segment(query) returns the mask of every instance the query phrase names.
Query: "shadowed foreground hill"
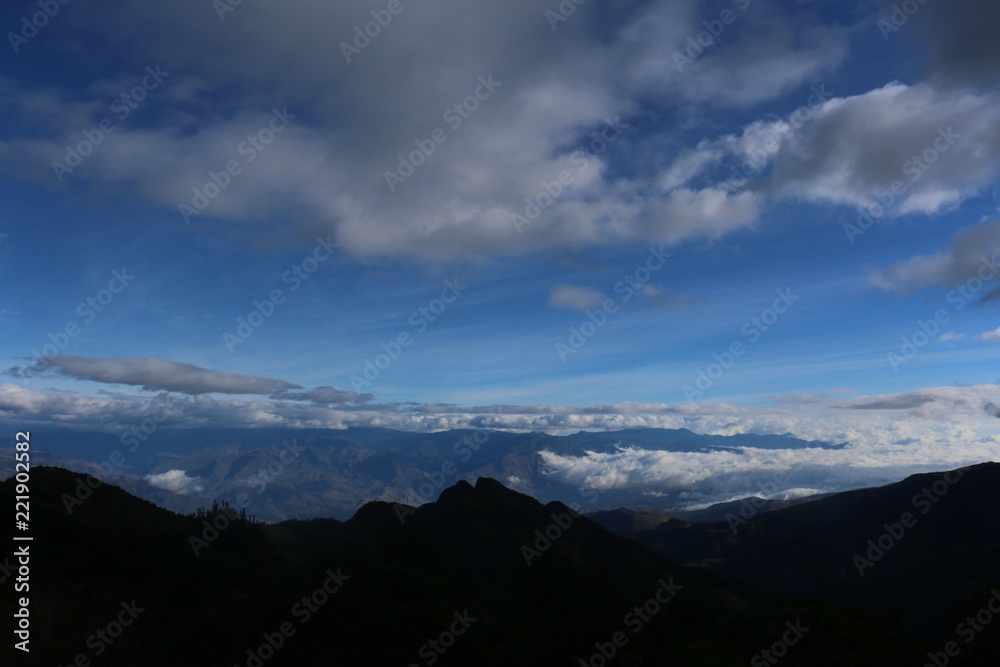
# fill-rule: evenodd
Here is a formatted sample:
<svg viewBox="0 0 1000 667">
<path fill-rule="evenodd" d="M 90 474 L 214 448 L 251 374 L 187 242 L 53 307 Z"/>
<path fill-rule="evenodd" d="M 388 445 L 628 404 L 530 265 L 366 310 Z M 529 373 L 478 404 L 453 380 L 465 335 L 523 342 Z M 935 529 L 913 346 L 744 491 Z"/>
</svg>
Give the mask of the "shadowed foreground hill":
<svg viewBox="0 0 1000 667">
<path fill-rule="evenodd" d="M 925 633 L 951 634 L 962 617 L 968 591 L 984 587 L 987 595 L 1000 580 L 1000 463 L 986 463 L 950 472 L 914 475 L 896 484 L 848 492 L 743 519 L 735 507 L 727 522 L 694 524 L 677 520 L 628 536 L 683 563 L 702 565 L 713 571 L 783 595 L 817 595 L 835 603 L 900 608 L 905 614 L 907 626 Z"/>
<path fill-rule="evenodd" d="M 31 606 L 33 631 L 30 660 L 12 650 L 10 640 L 1 649 L 2 664 L 213 665 L 564 665 L 607 664 L 746 665 L 784 637 L 794 637 L 782 665 L 919 665 L 929 645 L 905 636 L 892 613 L 834 607 L 816 600 L 762 600 L 704 570 L 686 568 L 634 542 L 613 535 L 559 503 L 542 504 L 483 477 L 475 486 L 462 482 L 446 490 L 437 502 L 417 508 L 388 503 L 370 503 L 347 522 L 325 519 L 262 525 L 210 512 L 205 519 L 176 515 L 110 486 L 101 486 L 69 515 L 61 499 L 77 487 L 78 474 L 50 467 L 32 470 Z M 13 507 L 13 482 L 0 484 L 5 506 Z M 15 605 L 5 594 L 0 611 L 9 624 Z"/>
</svg>

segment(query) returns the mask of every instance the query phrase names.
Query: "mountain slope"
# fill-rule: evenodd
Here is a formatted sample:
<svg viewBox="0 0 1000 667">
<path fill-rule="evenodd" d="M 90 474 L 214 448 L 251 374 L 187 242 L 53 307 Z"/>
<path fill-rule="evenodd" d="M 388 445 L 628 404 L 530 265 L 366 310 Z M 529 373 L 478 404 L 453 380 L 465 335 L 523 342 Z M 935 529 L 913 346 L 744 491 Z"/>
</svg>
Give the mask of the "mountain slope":
<svg viewBox="0 0 1000 667">
<path fill-rule="evenodd" d="M 608 532 L 559 503 L 542 504 L 489 479 L 449 487 L 438 501 L 416 508 L 385 502 L 367 504 L 348 522 L 325 519 L 287 521 L 276 525 L 254 524 L 211 511 L 204 517 L 179 516 L 103 484 L 68 515 L 62 494 L 73 494 L 79 475 L 63 470 L 40 467 L 32 471 L 32 643 L 34 664 L 69 665 L 80 655 L 94 664 L 192 665 L 433 664 L 445 665 L 576 664 L 612 650 L 615 664 L 738 665 L 780 637 L 786 622 L 799 621 L 815 633 L 785 660 L 788 665 L 883 664 L 903 654 L 918 660 L 922 647 L 903 636 L 889 614 L 841 609 L 816 602 L 748 601 L 740 589 L 711 574 L 683 567 L 672 560 Z M 141 610 L 133 623 L 110 644 L 91 641 L 92 634 L 114 622 L 126 607 Z M 11 620 L 14 600 L 0 599 L 0 614 Z M 0 498 L 10 503 L 14 483 L 0 483 Z M 15 664 L 9 644 L 0 648 L 0 659 Z"/>
<path fill-rule="evenodd" d="M 708 524 L 672 523 L 629 535 L 641 543 L 685 563 L 703 565 L 716 572 L 783 595 L 819 595 L 832 602 L 903 608 L 912 627 L 933 630 L 972 585 L 990 578 L 1000 579 L 1000 463 L 986 463 L 952 472 L 915 475 L 892 485 L 848 492 L 743 519 Z"/>
</svg>

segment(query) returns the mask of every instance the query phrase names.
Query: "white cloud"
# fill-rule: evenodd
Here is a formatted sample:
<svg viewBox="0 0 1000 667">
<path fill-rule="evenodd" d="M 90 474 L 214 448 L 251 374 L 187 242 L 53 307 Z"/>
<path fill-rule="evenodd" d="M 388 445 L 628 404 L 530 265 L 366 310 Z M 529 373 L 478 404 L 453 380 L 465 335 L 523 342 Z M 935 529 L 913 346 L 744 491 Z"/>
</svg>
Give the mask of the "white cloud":
<svg viewBox="0 0 1000 667">
<path fill-rule="evenodd" d="M 185 471 L 181 470 L 170 470 L 163 473 L 148 475 L 144 478 L 149 484 L 155 487 L 173 492 L 180 495 L 186 495 L 193 492 L 196 493 L 203 491 L 204 487 L 200 483 L 200 478 L 194 477 L 189 477 Z"/>
<path fill-rule="evenodd" d="M 953 332 L 947 332 L 938 337 L 940 341 L 955 341 L 964 338 L 965 334 L 961 334 Z"/>
<path fill-rule="evenodd" d="M 992 331 L 983 333 L 979 337 L 980 340 L 989 341 L 1000 341 L 1000 327 L 996 328 L 998 329 Z"/>
<path fill-rule="evenodd" d="M 875 209 L 875 217 L 938 212 L 992 185 L 1000 170 L 1000 100 L 995 94 L 964 91 L 941 91 L 926 84 L 906 85 L 895 82 L 860 95 L 833 98 L 782 119 L 762 120 L 747 125 L 739 135 L 728 135 L 703 143 L 679 156 L 664 175 L 664 183 L 676 187 L 695 180 L 714 168 L 732 169 L 733 178 L 718 187 L 742 187 L 747 179 L 752 189 L 775 198 L 793 198 L 867 208 L 884 202 L 888 209 Z M 749 179 L 741 178 L 739 171 L 745 172 Z"/>
</svg>

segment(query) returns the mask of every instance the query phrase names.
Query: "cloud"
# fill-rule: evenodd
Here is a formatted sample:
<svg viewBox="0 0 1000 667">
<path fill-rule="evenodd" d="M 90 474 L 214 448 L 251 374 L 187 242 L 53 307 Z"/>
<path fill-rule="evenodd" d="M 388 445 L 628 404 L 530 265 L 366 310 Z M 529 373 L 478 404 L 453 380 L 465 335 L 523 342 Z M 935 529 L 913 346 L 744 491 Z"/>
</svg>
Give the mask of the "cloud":
<svg viewBox="0 0 1000 667">
<path fill-rule="evenodd" d="M 547 304 L 551 308 L 583 311 L 600 307 L 606 298 L 601 292 L 585 287 L 566 285 L 556 285 L 551 288 Z"/>
<path fill-rule="evenodd" d="M 161 63 L 171 74 L 127 124 L 121 124 L 67 181 L 113 196 L 136 196 L 174 213 L 228 161 L 242 159 L 237 148 L 269 122 L 274 106 L 296 117 L 191 223 L 210 229 L 226 224 L 252 225 L 278 234 L 332 231 L 344 250 L 360 257 L 408 257 L 437 262 L 634 243 L 710 238 L 753 224 L 763 203 L 759 195 L 698 187 L 663 191 L 658 172 L 663 151 L 629 150 L 648 145 L 648 129 L 637 129 L 647 117 L 693 116 L 692 107 L 749 107 L 774 100 L 840 66 L 850 40 L 848 27 L 817 25 L 814 17 L 771 0 L 755 0 L 728 34 L 684 72 L 672 57 L 703 29 L 704 9 L 696 0 L 656 0 L 607 8 L 586 2 L 555 32 L 533 0 L 468 5 L 455 1 L 409 6 L 348 63 L 340 44 L 354 39 L 353 27 L 372 20 L 367 9 L 351 3 L 301 4 L 243 3 L 220 22 L 203 1 L 98 0 L 91 15 L 67 16 L 66 50 L 98 40 L 120 57 L 116 75 L 85 90 L 47 90 L 8 82 L 9 116 L 31 118 L 31 133 L 0 141 L 0 159 L 16 177 L 52 185 L 51 163 L 109 112 L 112 85 L 139 77 L 149 63 Z M 573 182 L 519 235 L 511 220 L 566 171 Z M 390 189 L 385 173 L 396 171 L 439 127 L 448 136 L 404 182 Z M 443 34 L 451 35 L 447 49 L 425 49 Z M 482 86 L 480 77 L 498 82 L 485 100 Z M 447 113 L 471 99 L 475 110 Z"/>
<path fill-rule="evenodd" d="M 995 301 L 1000 300 L 1000 288 L 995 288 L 985 294 L 979 299 L 979 303 L 983 304 Z"/>
<path fill-rule="evenodd" d="M 163 360 L 156 357 L 142 358 L 125 357 L 96 359 L 66 355 L 58 355 L 41 359 L 32 366 L 11 368 L 4 372 L 14 377 L 32 377 L 52 368 L 62 376 L 98 382 L 139 386 L 146 391 L 162 390 L 179 392 L 193 395 L 211 393 L 244 394 L 269 394 L 283 390 L 300 388 L 282 380 L 234 374 L 201 368 L 193 365 Z"/>
<path fill-rule="evenodd" d="M 1000 327 L 996 328 L 998 329 L 992 331 L 984 333 L 979 336 L 979 340 L 988 341 L 1000 341 Z"/>
<path fill-rule="evenodd" d="M 173 492 L 180 495 L 186 495 L 193 492 L 196 493 L 203 491 L 204 487 L 200 484 L 201 479 L 197 477 L 189 477 L 185 471 L 181 470 L 171 470 L 163 473 L 148 475 L 144 478 L 146 482 L 155 487 Z"/>
<path fill-rule="evenodd" d="M 281 390 L 273 393 L 271 397 L 277 400 L 310 401 L 315 404 L 332 406 L 336 405 L 359 404 L 367 403 L 374 399 L 373 394 L 353 392 L 331 386 L 324 386 L 302 392 L 294 392 L 286 390 Z"/>
<path fill-rule="evenodd" d="M 955 234 L 949 243 L 949 248 L 929 256 L 918 256 L 891 266 L 875 274 L 872 279 L 877 286 L 891 294 L 908 294 L 932 285 L 951 287 L 970 281 L 979 281 L 979 291 L 985 282 L 996 279 L 1000 270 L 1000 223 L 999 219 L 977 226 L 964 229 Z"/>
<path fill-rule="evenodd" d="M 481 405 L 468 407 L 446 404 L 321 403 L 269 398 L 217 400 L 205 395 L 183 396 L 164 394 L 150 401 L 138 396 L 105 395 L 89 397 L 62 391 L 40 392 L 0 382 L 0 419 L 119 429 L 142 421 L 155 412 L 159 423 L 172 427 L 197 426 L 242 427 L 333 428 L 368 426 L 420 431 L 460 428 L 496 428 L 520 431 L 613 430 L 627 428 L 682 428 L 720 434 L 749 433 L 793 433 L 805 439 L 841 442 L 892 442 L 901 433 L 917 440 L 933 439 L 936 426 L 921 434 L 927 424 L 962 424 L 962 433 L 973 439 L 975 421 L 983 418 L 982 404 L 1000 401 L 1000 386 L 991 384 L 966 387 L 932 387 L 894 394 L 833 399 L 823 394 L 773 398 L 779 408 L 749 408 L 723 403 L 701 405 L 627 402 L 586 406 L 552 405 Z"/>
<path fill-rule="evenodd" d="M 524 432 L 564 433 L 585 430 L 619 430 L 633 428 L 686 428 L 697 433 L 720 435 L 789 433 L 803 440 L 848 443 L 845 449 L 752 450 L 681 453 L 646 451 L 631 445 L 624 433 L 618 453 L 575 456 L 544 455 L 546 473 L 565 483 L 608 490 L 627 488 L 666 495 L 688 504 L 720 502 L 770 489 L 776 498 L 794 494 L 796 489 L 835 491 L 891 482 L 913 473 L 948 469 L 1000 458 L 1000 428 L 995 426 L 1000 400 L 1000 384 L 959 387 L 933 387 L 895 394 L 832 399 L 816 394 L 781 408 L 753 409 L 721 404 L 700 406 L 641 403 L 626 403 L 578 407 L 559 405 L 488 405 L 463 408 L 455 405 L 371 406 L 342 407 L 271 399 L 217 400 L 207 396 L 170 396 L 168 401 L 119 396 L 84 397 L 59 391 L 37 392 L 9 384 L 0 384 L 0 419 L 20 428 L 37 424 L 123 430 L 152 416 L 165 427 L 325 428 L 374 427 L 423 432 L 462 428 L 488 428 Z M 179 493 L 197 492 L 199 482 L 178 469 L 149 477 L 150 484 Z"/>
<path fill-rule="evenodd" d="M 732 174 L 730 181 L 715 186 L 724 189 L 747 187 L 776 199 L 795 198 L 816 202 L 869 208 L 878 205 L 874 217 L 919 213 L 936 213 L 992 185 L 1000 170 L 1000 99 L 996 94 L 965 91 L 941 91 L 927 84 L 907 85 L 894 82 L 864 94 L 813 101 L 813 105 L 781 119 L 756 121 L 743 128 L 743 132 L 707 141 L 681 155 L 665 173 L 665 184 L 677 187 L 716 172 Z"/>
<path fill-rule="evenodd" d="M 947 332 L 939 336 L 938 340 L 943 341 L 955 341 L 964 338 L 965 334 L 961 334 L 953 332 Z"/>
<path fill-rule="evenodd" d="M 995 85 L 997 68 L 1000 63 L 1000 44 L 996 39 L 993 27 L 1000 23 L 1000 5 L 990 0 L 952 0 L 946 3 L 925 2 L 920 4 L 919 10 L 908 19 L 897 32 L 891 30 L 886 33 L 889 39 L 906 39 L 924 43 L 928 46 L 925 66 L 928 74 L 936 85 L 954 87 L 977 86 L 989 87 Z M 892 13 L 905 4 L 896 0 L 876 0 L 881 7 L 885 18 L 892 19 Z"/>
</svg>

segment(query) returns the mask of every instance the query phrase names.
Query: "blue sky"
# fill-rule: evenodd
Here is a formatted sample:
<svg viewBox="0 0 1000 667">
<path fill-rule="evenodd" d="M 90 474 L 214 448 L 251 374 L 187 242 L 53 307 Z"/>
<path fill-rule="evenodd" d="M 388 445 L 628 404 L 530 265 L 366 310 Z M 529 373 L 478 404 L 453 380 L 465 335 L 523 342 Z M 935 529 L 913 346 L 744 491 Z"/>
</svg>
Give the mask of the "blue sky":
<svg viewBox="0 0 1000 667">
<path fill-rule="evenodd" d="M 513 2 L 479 9 L 451 2 L 386 4 L 243 3 L 219 14 L 208 1 L 66 3 L 34 33 L 38 3 L 9 2 L 0 15 L 8 41 L 2 73 L 0 272 L 3 278 L 0 419 L 16 423 L 125 424 L 155 395 L 174 395 L 176 425 L 388 425 L 420 429 L 480 424 L 552 430 L 630 425 L 687 426 L 704 431 L 793 431 L 805 437 L 869 438 L 885 445 L 925 437 L 930 452 L 972 437 L 979 452 L 995 452 L 1000 340 L 995 274 L 959 300 L 952 294 L 1000 250 L 1000 103 L 994 77 L 1000 49 L 985 29 L 999 10 L 987 2 L 913 5 L 912 16 L 886 2 L 588 2 L 557 20 L 558 3 Z M 893 203 L 864 233 L 849 226 L 894 188 Z M 240 318 L 257 318 L 255 301 L 270 315 L 239 338 Z M 914 358 L 893 365 L 890 353 L 905 355 L 904 338 L 916 343 Z M 355 44 L 355 25 L 375 36 Z M 628 275 L 642 287 L 621 288 Z"/>
</svg>

